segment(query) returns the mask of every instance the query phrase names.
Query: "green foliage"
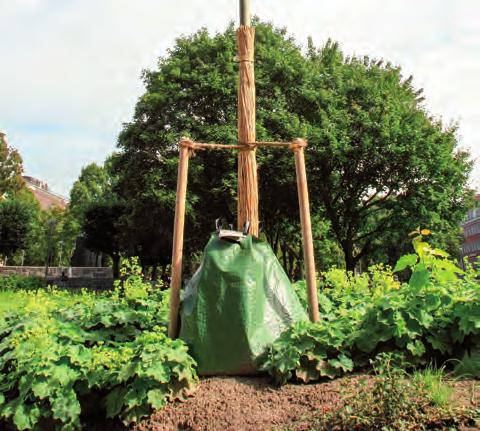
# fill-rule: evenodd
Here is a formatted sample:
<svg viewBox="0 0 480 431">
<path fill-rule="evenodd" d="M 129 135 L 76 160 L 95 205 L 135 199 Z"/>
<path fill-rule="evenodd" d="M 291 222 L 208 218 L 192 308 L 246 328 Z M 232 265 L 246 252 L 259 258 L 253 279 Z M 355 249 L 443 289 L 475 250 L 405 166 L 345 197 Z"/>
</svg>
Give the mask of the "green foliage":
<svg viewBox="0 0 480 431">
<path fill-rule="evenodd" d="M 85 211 L 83 226 L 82 226 L 85 239 L 85 245 L 89 250 L 99 252 L 105 253 L 111 257 L 113 262 L 113 275 L 116 279 L 119 274 L 119 267 L 120 253 L 122 249 L 121 244 L 121 231 L 119 225 L 119 220 L 124 212 L 124 205 L 117 202 L 92 203 L 89 208 Z"/>
<path fill-rule="evenodd" d="M 236 108 L 238 64 L 236 60 L 235 30 L 232 25 L 223 33 L 211 37 L 205 29 L 191 36 L 180 38 L 165 58 L 161 58 L 157 70 L 146 71 L 144 75 L 146 90 L 137 103 L 134 119 L 125 127 L 119 138 L 120 153 L 114 157 L 114 168 L 119 177 L 118 192 L 130 206 L 125 221 L 133 243 L 140 247 L 139 254 L 146 250 L 157 259 L 167 256 L 172 239 L 171 227 L 173 223 L 178 152 L 174 144 L 184 134 L 202 142 L 236 143 Z M 262 23 L 257 23 L 256 32 L 257 136 L 263 140 L 290 139 L 294 136 L 304 136 L 305 128 L 301 126 L 293 109 L 307 70 L 300 49 L 282 32 Z M 266 151 L 258 152 L 258 161 L 261 171 L 259 181 L 262 228 L 266 238 L 283 262 L 290 276 L 299 277 L 302 259 L 298 207 L 292 155 L 288 152 Z M 187 197 L 187 225 L 185 249 L 187 257 L 204 248 L 205 240 L 214 228 L 214 220 L 220 216 L 234 223 L 236 210 L 236 154 L 232 152 L 198 152 L 189 169 L 189 191 Z M 330 227 L 319 212 L 314 228 L 317 243 L 330 252 L 318 256 L 319 263 L 326 266 L 341 261 L 338 245 L 331 241 Z"/>
<path fill-rule="evenodd" d="M 21 200 L 13 198 L 9 199 L 0 200 L 0 254 L 4 257 L 9 257 L 18 251 L 26 248 L 28 242 L 32 218 L 32 214 L 30 206 Z"/>
<path fill-rule="evenodd" d="M 0 418 L 20 429 L 50 429 L 75 430 L 82 426 L 82 417 L 103 412 L 104 417 L 118 418 L 128 425 L 164 405 L 166 401 L 188 395 L 196 381 L 195 362 L 188 354 L 186 345 L 180 340 L 170 340 L 166 335 L 168 293 L 142 283 L 137 263 L 133 262 L 131 268 L 133 273 L 126 276 L 124 283 L 118 283 L 114 292 L 99 294 L 85 292 L 75 295 L 55 290 L 21 291 L 16 294 L 15 307 L 0 314 Z"/>
<path fill-rule="evenodd" d="M 23 169 L 23 161 L 18 151 L 8 145 L 5 135 L 0 132 L 0 197 L 5 197 L 5 195 L 11 195 L 15 194 L 22 189 L 24 185 L 24 181 L 22 177 Z"/>
<path fill-rule="evenodd" d="M 106 167 L 98 165 L 94 162 L 83 167 L 79 177 L 74 183 L 70 192 L 70 199 L 69 208 L 70 216 L 76 220 L 79 226 L 83 223 L 83 219 L 86 212 L 92 203 L 98 203 L 105 200 L 105 196 L 111 189 L 111 177 Z"/>
<path fill-rule="evenodd" d="M 438 232 L 434 240 L 455 249 L 459 224 L 471 202 L 471 193 L 466 186 L 471 165 L 468 154 L 458 149 L 456 127 L 446 127 L 426 111 L 420 90 L 414 87 L 411 77 L 404 77 L 400 68 L 368 57 L 346 57 L 337 44 L 330 41 L 319 50 L 310 44 L 307 54 L 283 31 L 261 22 L 256 22 L 255 66 L 257 91 L 257 136 L 259 140 L 289 140 L 299 136 L 307 138 L 309 143 L 306 155 L 315 236 L 324 251 L 317 259 L 326 267 L 343 259 L 349 271 L 360 261 L 395 262 L 409 243 L 403 232 L 411 230 L 415 223 L 431 226 Z M 158 68 L 144 72 L 145 93 L 139 98 L 132 121 L 126 125 L 119 137 L 119 154 L 115 156 L 113 166 L 119 178 L 118 192 L 130 206 L 125 221 L 134 243 L 143 250 L 157 250 L 152 256 L 164 255 L 171 241 L 178 150 L 174 144 L 184 135 L 201 142 L 236 143 L 237 62 L 234 27 L 230 26 L 222 33 L 211 35 L 204 29 L 190 36 L 181 37 L 158 63 Z M 259 170 L 260 212 L 264 234 L 291 276 L 298 277 L 301 262 L 298 206 L 292 157 L 287 151 L 261 149 L 257 154 Z M 192 254 L 202 248 L 216 217 L 235 220 L 236 172 L 236 155 L 230 152 L 199 152 L 190 165 L 187 210 L 186 252 Z"/>
<path fill-rule="evenodd" d="M 275 342 L 263 364 L 263 369 L 269 372 L 278 384 L 285 384 L 290 378 L 294 377 L 306 383 L 325 377 L 333 378 L 353 369 L 353 363 L 349 356 L 343 352 L 342 340 L 346 337 L 344 321 L 339 320 L 335 322 L 323 322 L 314 326 L 306 322 L 298 322 L 290 329 L 284 332 Z"/>
<path fill-rule="evenodd" d="M 24 276 L 16 274 L 12 274 L 12 275 L 0 277 L 0 290 L 9 290 L 13 291 L 24 290 L 35 290 L 44 287 L 44 281 L 40 278 L 35 277 L 31 276 Z"/>
<path fill-rule="evenodd" d="M 66 214 L 66 219 L 68 223 L 68 239 L 73 237 L 79 247 L 85 246 L 91 251 L 104 253 L 112 258 L 114 265 L 114 274 L 118 275 L 119 245 L 121 240 L 120 233 L 117 228 L 118 220 L 122 214 L 122 206 L 118 197 L 113 190 L 116 179 L 111 170 L 112 156 L 107 159 L 103 165 L 92 163 L 83 167 L 79 177 L 75 182 L 70 193 L 70 202 Z"/>
<path fill-rule="evenodd" d="M 68 212 L 57 207 L 53 207 L 47 210 L 37 211 L 34 218 L 28 246 L 26 251 L 24 264 L 42 266 L 44 265 L 53 266 L 61 265 L 68 266 L 74 249 L 77 232 L 74 226 Z"/>
<path fill-rule="evenodd" d="M 321 373 L 319 362 L 341 357 L 350 358 L 356 368 L 362 368 L 380 352 L 389 351 L 401 352 L 405 360 L 411 365 L 424 365 L 432 362 L 441 363 L 451 358 L 463 359 L 465 367 L 477 377 L 480 367 L 475 367 L 480 337 L 480 285 L 477 272 L 471 268 L 464 272 L 448 259 L 445 252 L 430 246 L 423 238 L 431 233 L 427 230 L 414 232 L 413 242 L 416 253 L 402 257 L 395 266 L 395 271 L 410 271 L 409 283 L 399 283 L 390 269 L 379 266 L 371 267 L 369 272 L 356 276 L 342 270 L 333 269 L 323 274 L 318 288 L 320 319 L 319 323 L 302 322 L 291 327 L 273 345 L 265 358 L 264 367 L 280 384 L 293 377 L 303 380 L 314 380 L 324 376 L 333 377 L 343 371 L 342 367 L 337 368 L 338 373 Z M 296 286 L 302 301 L 306 304 L 305 289 L 303 283 Z"/>
</svg>

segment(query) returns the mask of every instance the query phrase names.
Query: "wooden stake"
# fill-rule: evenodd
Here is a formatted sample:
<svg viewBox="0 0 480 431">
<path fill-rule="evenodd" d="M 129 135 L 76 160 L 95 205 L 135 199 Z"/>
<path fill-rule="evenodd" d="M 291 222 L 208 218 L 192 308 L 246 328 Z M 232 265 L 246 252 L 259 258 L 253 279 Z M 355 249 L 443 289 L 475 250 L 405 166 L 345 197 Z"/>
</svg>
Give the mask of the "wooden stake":
<svg viewBox="0 0 480 431">
<path fill-rule="evenodd" d="M 172 264 L 169 316 L 168 336 L 174 340 L 178 334 L 178 319 L 180 300 L 180 292 L 182 279 L 183 243 L 184 233 L 185 211 L 186 195 L 188 176 L 188 165 L 191 149 L 189 145 L 191 141 L 185 140 L 180 141 L 180 154 L 178 170 L 176 199 L 173 242 Z"/>
<path fill-rule="evenodd" d="M 316 285 L 316 271 L 315 266 L 313 242 L 310 213 L 308 189 L 305 164 L 304 149 L 306 146 L 306 141 L 298 139 L 292 143 L 291 148 L 294 152 L 296 173 L 298 194 L 302 233 L 303 249 L 308 300 L 310 321 L 315 322 L 319 321 L 318 301 Z"/>
<path fill-rule="evenodd" d="M 254 63 L 254 40 L 255 32 L 254 28 L 242 25 L 237 31 L 237 36 L 240 80 L 238 94 L 238 143 L 245 146 L 245 150 L 240 150 L 238 157 L 238 200 L 237 204 L 238 214 L 238 229 L 242 230 L 246 221 L 250 221 L 250 234 L 257 236 L 259 231 L 258 220 L 258 186 L 256 156 L 255 147 L 248 144 L 256 141 L 256 113 Z"/>
</svg>

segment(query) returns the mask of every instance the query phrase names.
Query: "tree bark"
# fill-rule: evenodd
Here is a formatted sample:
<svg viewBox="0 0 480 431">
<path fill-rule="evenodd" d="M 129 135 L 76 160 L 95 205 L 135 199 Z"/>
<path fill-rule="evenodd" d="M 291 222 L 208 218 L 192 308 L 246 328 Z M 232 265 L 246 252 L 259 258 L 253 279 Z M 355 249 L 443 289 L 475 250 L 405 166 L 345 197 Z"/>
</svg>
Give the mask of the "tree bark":
<svg viewBox="0 0 480 431">
<path fill-rule="evenodd" d="M 351 239 L 347 239 L 341 243 L 343 251 L 345 256 L 346 270 L 349 271 L 354 272 L 356 264 L 358 259 L 354 255 L 354 245 L 352 240 Z"/>
<path fill-rule="evenodd" d="M 113 278 L 118 280 L 119 276 L 120 256 L 120 255 L 116 253 L 113 253 L 111 257 L 112 257 L 112 266 Z"/>
<path fill-rule="evenodd" d="M 158 267 L 155 263 L 152 268 L 151 279 L 152 281 L 156 281 L 157 279 Z"/>
</svg>

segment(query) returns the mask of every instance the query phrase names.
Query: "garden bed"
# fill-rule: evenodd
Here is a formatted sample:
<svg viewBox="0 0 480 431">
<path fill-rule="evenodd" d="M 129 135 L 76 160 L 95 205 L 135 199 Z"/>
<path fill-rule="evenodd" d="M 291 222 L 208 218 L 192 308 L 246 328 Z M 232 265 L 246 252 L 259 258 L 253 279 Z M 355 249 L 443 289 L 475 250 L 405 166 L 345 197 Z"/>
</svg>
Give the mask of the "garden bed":
<svg viewBox="0 0 480 431">
<path fill-rule="evenodd" d="M 183 402 L 175 402 L 168 405 L 131 429 L 133 431 L 160 431 L 183 430 L 193 431 L 214 430 L 258 431 L 263 430 L 292 430 L 303 431 L 320 429 L 318 423 L 319 419 L 329 412 L 337 410 L 343 406 L 345 397 L 349 391 L 356 391 L 360 386 L 360 381 L 364 379 L 371 380 L 370 376 L 358 374 L 314 384 L 288 384 L 278 388 L 272 385 L 268 378 L 220 377 L 202 379 L 194 396 Z M 452 402 L 455 408 L 477 409 L 480 402 L 480 382 L 469 380 L 448 382 L 454 387 Z M 461 425 L 458 429 L 466 431 L 480 430 L 478 426 Z"/>
</svg>

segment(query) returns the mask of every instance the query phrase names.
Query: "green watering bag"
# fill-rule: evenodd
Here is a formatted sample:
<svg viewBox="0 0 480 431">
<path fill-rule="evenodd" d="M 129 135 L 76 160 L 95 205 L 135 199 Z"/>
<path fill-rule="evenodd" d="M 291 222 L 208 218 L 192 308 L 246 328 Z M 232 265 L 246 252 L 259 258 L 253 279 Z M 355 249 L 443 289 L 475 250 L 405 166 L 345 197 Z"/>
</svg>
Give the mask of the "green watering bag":
<svg viewBox="0 0 480 431">
<path fill-rule="evenodd" d="M 189 345 L 192 356 L 197 360 L 199 373 L 203 375 L 244 375 L 258 373 L 257 360 L 274 340 L 295 321 L 306 320 L 307 316 L 288 278 L 270 246 L 266 243 L 249 235 L 238 242 L 221 239 L 213 233 L 204 251 L 202 263 L 185 288 L 181 308 L 181 322 L 180 337 Z"/>
</svg>

